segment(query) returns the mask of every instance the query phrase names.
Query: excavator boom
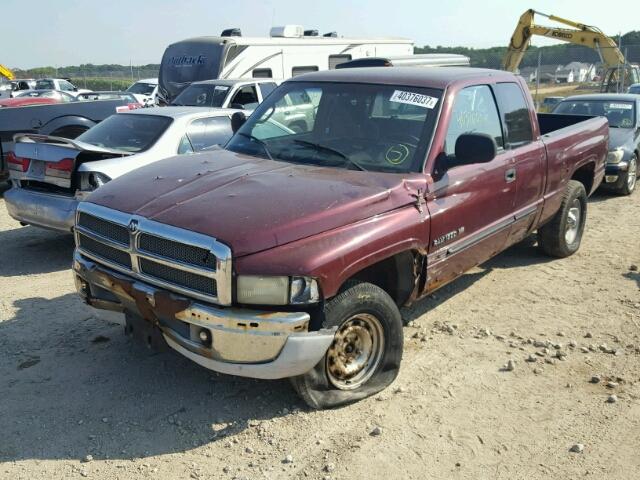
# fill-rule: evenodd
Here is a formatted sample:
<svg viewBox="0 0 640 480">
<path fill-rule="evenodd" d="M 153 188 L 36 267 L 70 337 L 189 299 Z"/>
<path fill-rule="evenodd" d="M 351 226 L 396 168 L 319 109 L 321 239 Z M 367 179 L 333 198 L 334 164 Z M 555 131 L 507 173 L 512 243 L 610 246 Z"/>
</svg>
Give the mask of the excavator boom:
<svg viewBox="0 0 640 480">
<path fill-rule="evenodd" d="M 602 31 L 595 27 L 576 22 L 552 15 L 548 15 L 529 9 L 520 18 L 509 45 L 508 50 L 503 60 L 503 69 L 516 72 L 529 45 L 532 36 L 538 35 L 592 48 L 597 51 L 603 63 L 609 68 L 617 67 L 625 63 L 625 58 L 613 39 L 605 35 Z M 549 19 L 574 28 L 549 27 L 535 24 L 534 17 L 537 13 Z"/>
<path fill-rule="evenodd" d="M 11 70 L 4 66 L 5 65 L 0 64 L 0 76 L 2 76 L 8 79 L 9 80 L 14 80 L 15 76 Z"/>
</svg>

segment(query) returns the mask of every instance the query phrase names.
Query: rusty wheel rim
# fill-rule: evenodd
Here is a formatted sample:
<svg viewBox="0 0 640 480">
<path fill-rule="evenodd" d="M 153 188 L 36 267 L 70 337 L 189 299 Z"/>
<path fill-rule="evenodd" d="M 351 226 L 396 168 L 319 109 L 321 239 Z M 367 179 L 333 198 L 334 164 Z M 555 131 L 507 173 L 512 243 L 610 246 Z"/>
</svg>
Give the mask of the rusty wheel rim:
<svg viewBox="0 0 640 480">
<path fill-rule="evenodd" d="M 381 323 L 374 315 L 361 313 L 349 318 L 342 324 L 336 333 L 332 344 L 327 352 L 326 359 L 326 369 L 329 380 L 334 387 L 343 390 L 353 390 L 358 388 L 369 380 L 381 362 L 384 349 L 384 331 Z"/>
</svg>

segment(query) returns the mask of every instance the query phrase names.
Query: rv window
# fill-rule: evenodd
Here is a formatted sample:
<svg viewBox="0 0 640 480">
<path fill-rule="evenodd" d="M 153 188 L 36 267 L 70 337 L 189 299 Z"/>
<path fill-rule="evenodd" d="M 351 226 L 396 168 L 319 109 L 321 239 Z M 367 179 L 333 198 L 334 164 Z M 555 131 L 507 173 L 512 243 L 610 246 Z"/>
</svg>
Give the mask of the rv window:
<svg viewBox="0 0 640 480">
<path fill-rule="evenodd" d="M 307 73 L 314 72 L 318 71 L 320 69 L 316 66 L 301 66 L 297 67 L 293 67 L 292 70 L 292 75 L 293 77 Z"/>
<path fill-rule="evenodd" d="M 254 86 L 248 85 L 241 88 L 235 95 L 232 100 L 230 104 L 231 108 L 235 108 L 234 105 L 241 105 L 243 108 L 251 110 L 256 108 L 259 102 L 258 101 L 257 94 Z"/>
<path fill-rule="evenodd" d="M 347 62 L 352 60 L 352 56 L 348 54 L 341 54 L 339 55 L 330 55 L 329 58 L 329 69 L 331 70 L 336 68 L 336 66 Z"/>
<path fill-rule="evenodd" d="M 252 74 L 254 79 L 255 78 L 273 78 L 272 71 L 271 69 L 267 68 L 261 68 L 257 69 L 254 69 Z"/>
</svg>

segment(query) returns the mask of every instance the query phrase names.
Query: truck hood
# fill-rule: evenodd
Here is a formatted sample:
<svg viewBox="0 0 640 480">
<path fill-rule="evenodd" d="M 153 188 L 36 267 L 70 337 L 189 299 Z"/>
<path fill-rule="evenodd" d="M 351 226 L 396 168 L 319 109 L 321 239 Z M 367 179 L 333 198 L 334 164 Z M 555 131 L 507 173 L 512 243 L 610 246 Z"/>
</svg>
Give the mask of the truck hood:
<svg viewBox="0 0 640 480">
<path fill-rule="evenodd" d="M 426 182 L 423 175 L 364 172 L 325 167 L 299 165 L 256 158 L 224 150 L 170 158 L 136 170 L 105 185 L 90 195 L 86 201 L 214 237 L 231 247 L 236 257 L 268 249 L 377 215 L 415 202 L 418 189 L 424 190 Z"/>
</svg>

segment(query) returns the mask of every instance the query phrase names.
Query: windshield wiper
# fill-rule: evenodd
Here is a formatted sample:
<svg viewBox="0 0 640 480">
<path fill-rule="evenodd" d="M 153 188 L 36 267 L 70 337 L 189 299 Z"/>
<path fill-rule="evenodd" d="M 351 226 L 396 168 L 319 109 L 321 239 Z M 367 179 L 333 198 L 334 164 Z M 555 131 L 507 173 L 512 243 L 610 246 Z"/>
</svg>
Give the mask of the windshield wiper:
<svg viewBox="0 0 640 480">
<path fill-rule="evenodd" d="M 243 136 L 257 143 L 262 146 L 267 156 L 270 160 L 274 160 L 274 159 L 271 154 L 266 143 L 262 140 L 250 134 L 249 134 L 239 131 L 235 133 L 238 135 Z"/>
<path fill-rule="evenodd" d="M 344 159 L 347 164 L 355 166 L 358 169 L 362 171 L 369 171 L 358 163 L 350 158 L 342 152 L 333 148 L 316 143 L 300 139 L 293 139 L 293 142 L 299 144 L 312 147 L 318 151 L 324 151 L 332 153 Z"/>
<path fill-rule="evenodd" d="M 293 142 L 300 145 L 312 147 L 318 151 L 324 151 L 335 154 L 335 155 L 339 156 L 345 160 L 349 162 L 349 158 L 343 153 L 335 149 L 320 144 L 305 140 L 299 139 L 293 139 Z"/>
</svg>

